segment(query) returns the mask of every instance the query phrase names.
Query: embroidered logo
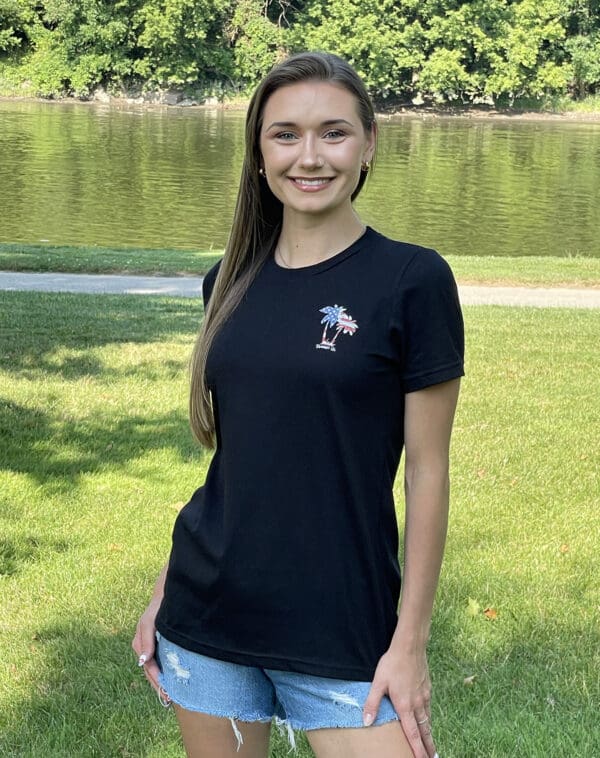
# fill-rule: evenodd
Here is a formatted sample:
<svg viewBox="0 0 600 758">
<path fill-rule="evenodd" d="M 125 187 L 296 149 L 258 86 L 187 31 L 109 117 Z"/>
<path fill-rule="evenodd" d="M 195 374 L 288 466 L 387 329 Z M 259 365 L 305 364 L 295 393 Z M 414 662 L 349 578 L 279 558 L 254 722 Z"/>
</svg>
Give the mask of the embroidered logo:
<svg viewBox="0 0 600 758">
<path fill-rule="evenodd" d="M 359 327 L 357 323 L 343 306 L 334 305 L 321 308 L 319 312 L 325 314 L 320 322 L 324 327 L 321 342 L 316 345 L 316 349 L 324 349 L 336 352 L 335 341 L 340 333 L 353 335 Z M 328 331 L 331 335 L 331 330 L 336 330 L 328 339 Z"/>
</svg>

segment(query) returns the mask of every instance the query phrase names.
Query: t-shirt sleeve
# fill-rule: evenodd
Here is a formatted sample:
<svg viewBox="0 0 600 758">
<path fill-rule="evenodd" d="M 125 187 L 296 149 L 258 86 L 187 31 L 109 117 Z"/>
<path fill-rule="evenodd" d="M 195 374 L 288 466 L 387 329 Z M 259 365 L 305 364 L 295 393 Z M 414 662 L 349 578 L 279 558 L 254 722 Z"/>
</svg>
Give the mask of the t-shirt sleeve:
<svg viewBox="0 0 600 758">
<path fill-rule="evenodd" d="M 446 381 L 460 377 L 464 374 L 464 327 L 456 283 L 449 265 L 439 254 L 432 250 L 420 248 L 409 262 L 398 282 L 392 311 L 391 328 L 401 366 L 404 392 L 413 392 Z"/>
<path fill-rule="evenodd" d="M 202 283 L 202 291 L 204 310 L 207 308 L 213 289 L 221 261 L 218 261 L 207 273 L 204 277 Z"/>
</svg>

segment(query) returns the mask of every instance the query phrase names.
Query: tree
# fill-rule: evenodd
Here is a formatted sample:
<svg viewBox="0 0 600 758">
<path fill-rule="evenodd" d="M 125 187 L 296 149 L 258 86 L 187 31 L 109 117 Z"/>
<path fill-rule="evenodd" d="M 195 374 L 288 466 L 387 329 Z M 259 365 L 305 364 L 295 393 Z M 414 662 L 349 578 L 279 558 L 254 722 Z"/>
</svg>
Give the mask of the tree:
<svg viewBox="0 0 600 758">
<path fill-rule="evenodd" d="M 230 3 L 226 0 L 145 0 L 134 16 L 134 22 L 139 31 L 136 44 L 143 52 L 139 59 L 135 61 L 133 68 L 136 73 L 152 84 L 162 86 L 185 85 L 204 80 L 221 80 L 232 76 L 231 56 L 225 30 Z"/>
<path fill-rule="evenodd" d="M 297 51 L 305 49 L 324 50 L 339 54 L 351 63 L 362 77 L 371 93 L 378 99 L 384 99 L 390 95 L 411 92 L 414 72 L 418 70 L 424 61 L 423 41 L 423 30 L 417 17 L 413 22 L 407 12 L 416 5 L 412 0 L 312 0 L 303 7 L 302 16 L 292 28 L 287 38 L 291 48 Z"/>
<path fill-rule="evenodd" d="M 269 0 L 241 0 L 235 4 L 235 9 L 227 27 L 227 36 L 233 51 L 233 66 L 236 79 L 243 84 L 254 84 L 280 59 L 285 56 L 284 39 L 284 29 L 288 24 L 286 12 L 289 4 L 281 2 L 275 4 Z"/>
</svg>

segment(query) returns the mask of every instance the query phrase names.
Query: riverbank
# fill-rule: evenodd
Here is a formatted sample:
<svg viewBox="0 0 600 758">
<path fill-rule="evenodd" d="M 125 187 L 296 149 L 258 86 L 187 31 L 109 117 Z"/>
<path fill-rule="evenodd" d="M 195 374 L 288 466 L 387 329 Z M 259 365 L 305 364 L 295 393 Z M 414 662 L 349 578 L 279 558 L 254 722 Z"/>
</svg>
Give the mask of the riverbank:
<svg viewBox="0 0 600 758">
<path fill-rule="evenodd" d="M 203 251 L 172 249 L 110 248 L 75 246 L 60 246 L 20 243 L 0 243 L 0 271 L 29 272 L 174 276 L 203 276 L 222 256 L 222 250 Z M 474 285 L 585 288 L 600 289 L 600 258 L 532 256 L 509 257 L 452 255 L 446 257 L 460 283 Z"/>
<path fill-rule="evenodd" d="M 566 97 L 548 99 L 535 108 L 531 101 L 510 107 L 501 108 L 490 105 L 438 105 L 403 103 L 377 108 L 377 119 L 409 118 L 436 119 L 457 118 L 478 120 L 543 121 L 590 123 L 600 123 L 600 96 L 591 96 L 581 101 L 573 101 Z M 212 109 L 245 111 L 248 105 L 249 98 L 240 97 L 223 100 L 213 97 L 198 99 L 177 91 L 166 91 L 132 95 L 114 96 L 101 89 L 94 92 L 89 98 L 67 97 L 40 97 L 33 94 L 6 94 L 7 90 L 2 88 L 0 83 L 0 102 L 33 102 L 49 104 L 76 104 L 92 107 L 99 106 L 120 109 L 135 107 L 146 109 Z"/>
</svg>

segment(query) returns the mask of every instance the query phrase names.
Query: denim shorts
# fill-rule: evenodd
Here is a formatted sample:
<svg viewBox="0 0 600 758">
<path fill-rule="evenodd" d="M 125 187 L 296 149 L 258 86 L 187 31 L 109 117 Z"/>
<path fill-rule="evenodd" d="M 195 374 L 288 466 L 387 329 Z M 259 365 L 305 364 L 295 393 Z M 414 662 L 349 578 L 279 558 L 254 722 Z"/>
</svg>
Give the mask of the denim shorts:
<svg viewBox="0 0 600 758">
<path fill-rule="evenodd" d="M 290 744 L 294 746 L 293 729 L 307 730 L 338 727 L 363 727 L 362 709 L 370 689 L 371 682 L 349 681 L 298 673 L 247 666 L 216 659 L 183 649 L 158 633 L 155 656 L 160 669 L 159 684 L 170 700 L 185 709 L 230 719 L 239 746 L 242 738 L 234 722 L 274 722 L 278 727 L 286 729 Z M 389 698 L 385 696 L 382 700 L 374 726 L 399 719 Z"/>
</svg>

